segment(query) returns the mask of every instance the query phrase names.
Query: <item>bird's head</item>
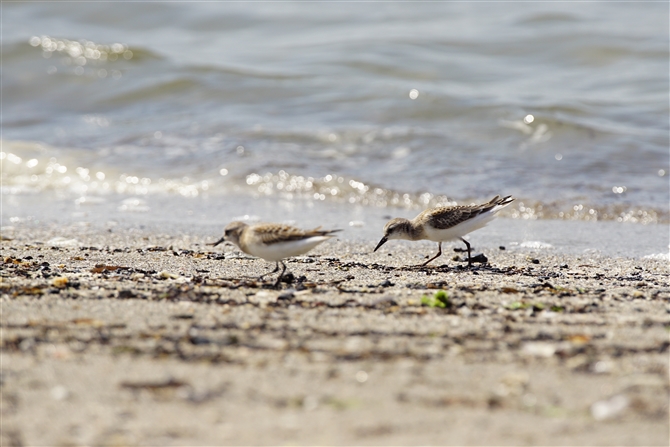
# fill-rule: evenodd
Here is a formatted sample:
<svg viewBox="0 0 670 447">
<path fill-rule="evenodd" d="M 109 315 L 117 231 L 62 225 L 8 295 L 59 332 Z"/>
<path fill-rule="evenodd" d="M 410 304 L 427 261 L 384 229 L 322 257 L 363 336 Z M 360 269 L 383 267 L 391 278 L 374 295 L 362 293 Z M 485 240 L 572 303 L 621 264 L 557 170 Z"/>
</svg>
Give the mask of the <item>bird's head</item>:
<svg viewBox="0 0 670 447">
<path fill-rule="evenodd" d="M 411 225 L 409 220 L 402 218 L 394 218 L 388 222 L 385 226 L 383 231 L 384 235 L 374 250 L 376 251 L 389 240 L 396 239 L 411 239 L 410 233 Z"/>
<path fill-rule="evenodd" d="M 244 230 L 248 226 L 245 222 L 235 221 L 230 223 L 225 227 L 224 231 L 224 235 L 217 241 L 211 244 L 212 246 L 216 246 L 223 242 L 229 242 L 239 246 L 239 242 L 241 235 Z"/>
</svg>

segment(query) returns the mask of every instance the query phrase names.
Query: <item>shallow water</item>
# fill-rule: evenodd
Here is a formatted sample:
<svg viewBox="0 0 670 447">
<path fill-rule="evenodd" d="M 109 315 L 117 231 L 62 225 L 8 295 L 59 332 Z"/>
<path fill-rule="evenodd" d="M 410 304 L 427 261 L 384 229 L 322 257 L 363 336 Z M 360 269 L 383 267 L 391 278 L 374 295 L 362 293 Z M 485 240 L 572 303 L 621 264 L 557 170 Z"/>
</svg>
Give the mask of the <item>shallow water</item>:
<svg viewBox="0 0 670 447">
<path fill-rule="evenodd" d="M 148 209 L 148 202 L 138 198 L 128 198 L 112 205 L 108 202 L 81 203 L 73 210 L 68 202 L 36 195 L 9 198 L 4 201 L 4 213 L 10 217 L 3 228 L 3 235 L 11 239 L 19 228 L 47 228 L 67 235 L 66 239 L 75 244 L 79 243 L 78 234 L 100 234 L 110 232 L 129 234 L 148 232 L 171 239 L 180 234 L 212 241 L 219 239 L 226 223 L 235 220 L 243 220 L 249 222 L 272 221 L 312 228 L 319 226 L 330 229 L 341 229 L 336 238 L 357 242 L 361 252 L 370 254 L 381 237 L 384 224 L 392 217 L 414 217 L 414 210 L 374 207 L 334 202 L 278 199 L 269 196 L 251 200 L 245 194 L 230 194 L 225 197 L 204 197 L 190 198 L 166 195 L 152 198 L 153 207 Z M 668 230 L 667 225 L 623 223 L 611 221 L 596 221 L 498 218 L 485 227 L 467 236 L 474 253 L 483 253 L 494 263 L 501 246 L 508 251 L 524 253 L 531 257 L 552 254 L 582 255 L 586 260 L 602 256 L 624 258 L 646 258 L 670 260 Z M 433 242 L 390 241 L 383 249 L 391 253 L 409 245 L 416 253 L 418 262 L 426 255 L 436 253 L 437 244 Z M 452 263 L 453 249 L 465 247 L 460 241 L 443 244 L 443 263 Z M 231 249 L 220 246 L 214 250 L 227 251 Z M 33 210 L 40 209 L 38 217 Z"/>
<path fill-rule="evenodd" d="M 496 194 L 513 194 L 518 200 L 501 214 L 518 220 L 600 220 L 662 225 L 660 246 L 666 251 L 669 216 L 668 4 L 598 3 L 353 3 L 342 9 L 339 3 L 2 3 L 2 197 L 6 205 L 1 224 L 7 226 L 29 217 L 44 220 L 53 206 L 62 210 L 57 217 L 77 220 L 82 207 L 92 221 L 97 213 L 123 220 L 123 213 L 133 213 L 132 219 L 184 219 L 169 209 L 191 208 L 196 215 L 218 217 L 252 214 L 266 220 L 286 217 L 286 202 L 301 210 L 325 202 L 333 214 L 360 215 L 363 222 L 378 214 L 412 214 L 431 204 L 487 200 Z"/>
</svg>

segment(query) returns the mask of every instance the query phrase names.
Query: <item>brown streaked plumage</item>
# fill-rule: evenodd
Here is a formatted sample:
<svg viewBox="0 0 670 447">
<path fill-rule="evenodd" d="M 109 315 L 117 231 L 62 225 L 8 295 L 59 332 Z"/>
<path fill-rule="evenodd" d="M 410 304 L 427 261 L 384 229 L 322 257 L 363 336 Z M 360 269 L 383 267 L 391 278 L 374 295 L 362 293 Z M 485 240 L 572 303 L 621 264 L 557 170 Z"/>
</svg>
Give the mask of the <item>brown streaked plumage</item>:
<svg viewBox="0 0 670 447">
<path fill-rule="evenodd" d="M 376 246 L 375 251 L 391 239 L 422 240 L 430 240 L 438 242 L 438 253 L 423 264 L 427 264 L 441 255 L 441 243 L 450 240 L 459 239 L 465 243 L 468 251 L 468 265 L 472 265 L 470 244 L 462 237 L 467 234 L 484 226 L 494 218 L 496 213 L 515 199 L 510 196 L 502 197 L 496 195 L 491 201 L 477 205 L 466 205 L 439 207 L 425 210 L 413 219 L 395 218 L 389 221 L 384 228 L 384 236 Z"/>
</svg>

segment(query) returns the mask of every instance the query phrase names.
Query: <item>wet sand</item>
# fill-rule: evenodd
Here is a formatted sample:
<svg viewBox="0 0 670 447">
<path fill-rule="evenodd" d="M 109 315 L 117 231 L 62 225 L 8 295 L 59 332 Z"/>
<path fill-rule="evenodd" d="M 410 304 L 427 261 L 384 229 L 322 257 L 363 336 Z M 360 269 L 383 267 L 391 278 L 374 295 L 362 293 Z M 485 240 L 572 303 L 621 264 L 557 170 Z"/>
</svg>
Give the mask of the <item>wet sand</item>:
<svg viewBox="0 0 670 447">
<path fill-rule="evenodd" d="M 91 231 L 70 227 L 65 231 L 46 228 L 17 229 L 3 235 L 2 249 L 1 320 L 2 445 L 282 445 L 286 444 L 395 445 L 668 445 L 670 289 L 667 260 L 614 258 L 586 255 L 580 256 L 485 247 L 488 263 L 466 269 L 449 244 L 431 268 L 410 268 L 435 251 L 435 244 L 393 242 L 371 255 L 376 240 L 361 245 L 345 240 L 328 241 L 306 256 L 286 261 L 293 276 L 278 289 L 271 288 L 275 275 L 258 282 L 257 278 L 274 266 L 226 247 L 213 249 L 205 245 L 211 239 L 140 231 Z"/>
</svg>

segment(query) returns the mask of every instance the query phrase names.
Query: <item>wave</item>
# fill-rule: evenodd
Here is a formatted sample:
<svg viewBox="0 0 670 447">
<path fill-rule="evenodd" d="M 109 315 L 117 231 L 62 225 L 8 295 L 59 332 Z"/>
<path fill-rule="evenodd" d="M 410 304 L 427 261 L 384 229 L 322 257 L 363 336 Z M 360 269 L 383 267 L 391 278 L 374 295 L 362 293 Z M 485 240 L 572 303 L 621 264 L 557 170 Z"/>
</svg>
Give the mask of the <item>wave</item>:
<svg viewBox="0 0 670 447">
<path fill-rule="evenodd" d="M 416 209 L 445 205 L 468 204 L 490 199 L 490 197 L 452 197 L 426 192 L 408 192 L 384 187 L 345 176 L 330 174 L 318 177 L 292 174 L 283 170 L 277 172 L 251 173 L 244 176 L 234 176 L 225 168 L 220 168 L 215 177 L 211 175 L 169 178 L 134 175 L 117 166 L 83 166 L 85 157 L 72 153 L 61 159 L 56 159 L 54 149 L 36 142 L 2 142 L 3 150 L 0 154 L 2 165 L 2 194 L 17 196 L 55 191 L 66 193 L 67 200 L 74 200 L 79 204 L 98 204 L 98 198 L 113 195 L 124 197 L 150 197 L 157 194 L 175 194 L 183 197 L 216 196 L 241 193 L 254 197 L 277 197 L 285 200 L 324 201 L 361 206 Z M 526 196 L 517 196 L 515 202 L 501 211 L 502 216 L 523 220 L 550 219 L 592 221 L 599 220 L 648 224 L 667 224 L 670 220 L 670 214 L 666 208 L 640 207 L 624 203 L 598 204 L 570 199 L 543 201 Z"/>
</svg>

